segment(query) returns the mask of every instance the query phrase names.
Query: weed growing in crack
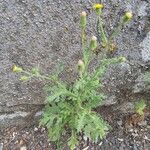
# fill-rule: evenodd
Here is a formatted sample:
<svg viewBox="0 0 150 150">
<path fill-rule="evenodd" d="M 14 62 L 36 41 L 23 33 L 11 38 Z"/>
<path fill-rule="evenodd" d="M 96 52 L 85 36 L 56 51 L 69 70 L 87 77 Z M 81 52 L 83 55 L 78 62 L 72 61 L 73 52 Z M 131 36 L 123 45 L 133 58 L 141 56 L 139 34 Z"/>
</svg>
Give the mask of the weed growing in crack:
<svg viewBox="0 0 150 150">
<path fill-rule="evenodd" d="M 135 111 L 136 113 L 144 118 L 144 109 L 146 108 L 146 104 L 144 100 L 143 99 L 135 103 Z"/>
<path fill-rule="evenodd" d="M 83 135 L 94 142 L 98 142 L 98 140 L 104 138 L 109 130 L 109 126 L 98 113 L 96 113 L 93 109 L 101 105 L 101 102 L 105 99 L 105 95 L 101 92 L 102 82 L 102 78 L 107 68 L 110 64 L 114 64 L 125 61 L 127 60 L 123 57 L 114 58 L 110 59 L 106 58 L 101 60 L 98 66 L 94 68 L 90 73 L 89 66 L 92 60 L 95 56 L 93 52 L 97 47 L 97 39 L 94 35 L 89 42 L 87 42 L 85 34 L 87 18 L 86 16 L 86 12 L 82 12 L 80 20 L 81 34 L 82 50 L 83 54 L 82 59 L 78 61 L 77 65 L 78 77 L 73 84 L 68 84 L 59 78 L 59 72 L 53 75 L 49 76 L 42 75 L 38 69 L 34 68 L 30 71 L 26 71 L 21 68 L 14 65 L 13 71 L 24 74 L 19 80 L 26 81 L 34 77 L 49 80 L 51 81 L 51 84 L 47 86 L 46 90 L 48 95 L 45 102 L 45 106 L 42 119 L 40 120 L 40 124 L 46 126 L 48 130 L 48 135 L 51 141 L 60 141 L 61 137 L 65 135 L 67 130 L 70 137 L 68 138 L 67 143 L 71 150 L 74 150 L 79 143 L 79 135 Z M 96 4 L 95 9 L 99 15 L 102 5 L 97 6 Z M 102 42 L 107 42 L 106 39 Z M 103 36 L 104 39 L 105 32 Z M 100 19 L 100 17 L 97 18 Z"/>
</svg>

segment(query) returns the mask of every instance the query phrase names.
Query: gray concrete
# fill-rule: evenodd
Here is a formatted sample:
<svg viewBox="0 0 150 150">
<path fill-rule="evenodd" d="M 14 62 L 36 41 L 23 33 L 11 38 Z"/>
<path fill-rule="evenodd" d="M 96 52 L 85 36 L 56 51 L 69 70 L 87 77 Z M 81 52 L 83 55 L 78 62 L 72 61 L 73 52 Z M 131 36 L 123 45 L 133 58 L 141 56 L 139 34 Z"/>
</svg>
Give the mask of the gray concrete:
<svg viewBox="0 0 150 150">
<path fill-rule="evenodd" d="M 75 67 L 78 60 L 81 56 L 80 44 L 79 13 L 84 9 L 88 14 L 88 26 L 87 33 L 89 37 L 96 34 L 96 23 L 95 16 L 91 8 L 92 4 L 96 1 L 88 0 L 13 0 L 0 0 L 0 69 L 0 128 L 3 125 L 8 126 L 15 123 L 17 124 L 17 116 L 15 118 L 13 123 L 5 120 L 9 119 L 9 115 L 6 114 L 16 115 L 16 112 L 21 112 L 28 113 L 42 105 L 45 99 L 45 94 L 43 90 L 43 87 L 47 81 L 37 80 L 33 80 L 26 83 L 21 83 L 19 80 L 19 75 L 12 73 L 11 69 L 13 64 L 20 66 L 27 70 L 38 65 L 42 72 L 47 74 L 52 73 L 56 64 L 62 61 L 67 67 L 64 69 L 69 70 L 74 67 Z M 144 43 L 149 31 L 149 24 L 148 16 L 150 15 L 148 2 L 139 0 L 132 1 L 118 0 L 108 1 L 104 0 L 105 7 L 104 10 L 104 16 L 107 26 L 108 32 L 118 22 L 119 16 L 123 14 L 124 11 L 128 10 L 132 10 L 135 18 L 124 28 L 122 32 L 115 40 L 118 44 L 118 49 L 113 56 L 123 55 L 128 58 L 128 63 L 119 65 L 113 70 L 109 69 L 104 82 L 106 85 L 106 94 L 111 97 L 107 102 L 113 97 L 114 100 L 112 104 L 119 102 L 118 96 L 121 91 L 120 88 L 124 90 L 128 90 L 132 89 L 134 81 L 139 75 L 143 68 L 147 68 L 149 65 L 150 56 L 149 49 L 145 51 L 147 42 L 142 46 L 146 46 L 145 48 L 141 48 L 139 43 Z M 72 71 L 69 71 L 65 77 L 66 80 L 70 81 L 75 78 L 70 75 Z M 19 113 L 18 118 L 23 117 Z M 18 119 L 21 123 L 22 120 Z"/>
<path fill-rule="evenodd" d="M 142 57 L 143 61 L 147 62 L 150 61 L 150 32 L 148 32 L 146 37 L 140 45 L 142 50 Z"/>
</svg>

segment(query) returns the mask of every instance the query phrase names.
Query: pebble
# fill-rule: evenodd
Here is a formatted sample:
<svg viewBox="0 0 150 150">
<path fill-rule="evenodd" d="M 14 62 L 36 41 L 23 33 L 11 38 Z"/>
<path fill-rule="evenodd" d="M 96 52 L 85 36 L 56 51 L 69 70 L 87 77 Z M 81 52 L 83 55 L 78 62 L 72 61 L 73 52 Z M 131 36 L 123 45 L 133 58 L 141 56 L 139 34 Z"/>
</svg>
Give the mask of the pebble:
<svg viewBox="0 0 150 150">
<path fill-rule="evenodd" d="M 0 143 L 0 150 L 3 150 L 3 143 Z"/>
<path fill-rule="evenodd" d="M 41 132 L 44 132 L 46 130 L 43 126 L 41 129 Z"/>
<path fill-rule="evenodd" d="M 21 139 L 19 143 L 21 145 L 25 144 L 23 143 L 25 142 Z"/>
<path fill-rule="evenodd" d="M 134 130 L 133 129 L 129 129 L 129 132 L 133 132 Z"/>
<path fill-rule="evenodd" d="M 17 134 L 17 132 L 13 132 L 12 134 L 13 138 L 14 139 Z"/>
<path fill-rule="evenodd" d="M 134 150 L 138 150 L 136 143 L 135 145 L 134 143 L 133 148 Z"/>
<path fill-rule="evenodd" d="M 87 146 L 87 147 L 82 150 L 88 150 L 89 146 Z"/>
<path fill-rule="evenodd" d="M 145 134 L 144 139 L 145 140 L 150 141 L 150 140 Z"/>
<path fill-rule="evenodd" d="M 124 140 L 120 138 L 118 138 L 118 141 L 123 142 Z"/>
<path fill-rule="evenodd" d="M 132 133 L 132 136 L 135 137 L 140 136 L 136 133 Z"/>
<path fill-rule="evenodd" d="M 37 132 L 38 130 L 37 126 L 36 128 L 35 126 L 34 131 Z"/>
<path fill-rule="evenodd" d="M 25 146 L 23 146 L 19 149 L 22 150 L 27 150 L 27 147 Z"/>
<path fill-rule="evenodd" d="M 83 136 L 83 138 L 86 142 L 88 138 L 87 137 L 87 136 Z"/>
<path fill-rule="evenodd" d="M 134 133 L 137 133 L 139 131 L 136 129 L 135 128 Z"/>
<path fill-rule="evenodd" d="M 104 143 L 102 142 L 100 142 L 99 145 L 100 146 Z"/>
<path fill-rule="evenodd" d="M 146 126 L 147 125 L 147 121 L 141 121 L 143 122 L 139 122 L 138 125 L 141 126 Z"/>
</svg>

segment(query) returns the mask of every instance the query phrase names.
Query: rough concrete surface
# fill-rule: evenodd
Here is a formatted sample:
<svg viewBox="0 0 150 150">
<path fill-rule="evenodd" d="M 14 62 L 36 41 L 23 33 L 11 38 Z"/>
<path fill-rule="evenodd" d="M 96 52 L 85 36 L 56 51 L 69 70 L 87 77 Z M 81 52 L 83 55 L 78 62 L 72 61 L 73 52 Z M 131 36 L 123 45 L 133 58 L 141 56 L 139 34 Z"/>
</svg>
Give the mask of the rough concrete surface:
<svg viewBox="0 0 150 150">
<path fill-rule="evenodd" d="M 78 60 L 81 56 L 80 44 L 79 13 L 84 9 L 88 14 L 88 25 L 87 34 L 90 36 L 97 34 L 96 29 L 96 21 L 94 12 L 92 10 L 92 4 L 97 1 L 91 0 L 15 0 L 0 0 L 0 127 L 5 124 L 5 126 L 9 126 L 11 122 L 4 121 L 10 118 L 10 116 L 14 116 L 14 123 L 20 116 L 20 112 L 28 113 L 42 105 L 45 99 L 45 94 L 42 88 L 45 84 L 46 81 L 39 81 L 35 80 L 25 83 L 19 82 L 19 75 L 12 73 L 11 69 L 13 64 L 20 66 L 27 70 L 38 65 L 42 72 L 47 74 L 52 73 L 56 64 L 62 61 L 66 66 L 75 67 Z M 105 23 L 107 23 L 106 29 L 109 31 L 116 25 L 121 15 L 128 10 L 132 10 L 134 15 L 132 21 L 127 25 L 125 27 L 120 34 L 115 40 L 118 46 L 117 52 L 114 52 L 113 56 L 121 55 L 127 57 L 128 61 L 124 64 L 120 64 L 113 69 L 109 68 L 104 83 L 106 83 L 108 95 L 114 98 L 116 104 L 118 101 L 117 97 L 122 90 L 131 90 L 134 85 L 134 82 L 146 67 L 147 71 L 150 64 L 149 34 L 150 28 L 150 9 L 148 1 L 134 0 L 135 1 L 125 0 L 102 0 L 105 6 L 104 11 L 104 15 Z M 67 80 L 69 80 L 71 76 L 66 76 Z M 114 100 L 113 102 L 109 104 L 114 104 Z"/>
</svg>

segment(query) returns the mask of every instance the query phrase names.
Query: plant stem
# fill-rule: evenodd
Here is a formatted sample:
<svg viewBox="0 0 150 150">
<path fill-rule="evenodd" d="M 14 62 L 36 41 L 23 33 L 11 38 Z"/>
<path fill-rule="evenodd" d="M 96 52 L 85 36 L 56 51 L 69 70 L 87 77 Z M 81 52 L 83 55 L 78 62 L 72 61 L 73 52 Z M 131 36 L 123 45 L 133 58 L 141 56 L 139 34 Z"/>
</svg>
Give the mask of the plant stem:
<svg viewBox="0 0 150 150">
<path fill-rule="evenodd" d="M 122 27 L 124 24 L 123 19 L 121 19 L 120 23 L 118 25 L 113 31 L 109 38 L 109 41 L 110 43 L 112 39 L 121 31 Z"/>
<path fill-rule="evenodd" d="M 83 52 L 84 51 L 86 43 L 85 44 L 86 40 L 85 28 L 82 28 L 81 35 L 82 48 Z"/>
<path fill-rule="evenodd" d="M 22 72 L 32 77 L 38 77 L 43 79 L 50 80 L 54 82 L 60 86 L 60 87 L 64 88 L 64 87 L 61 83 L 57 81 L 52 78 L 42 75 L 38 74 L 37 76 L 35 73 L 35 75 L 27 71 L 25 71 L 23 70 Z M 69 91 L 67 91 L 68 95 L 72 96 L 76 98 L 76 95 Z"/>
<path fill-rule="evenodd" d="M 107 44 L 108 41 L 103 27 L 101 15 L 100 17 L 99 15 L 98 20 L 98 26 L 99 24 L 98 28 L 102 38 L 102 43 Z"/>
</svg>

